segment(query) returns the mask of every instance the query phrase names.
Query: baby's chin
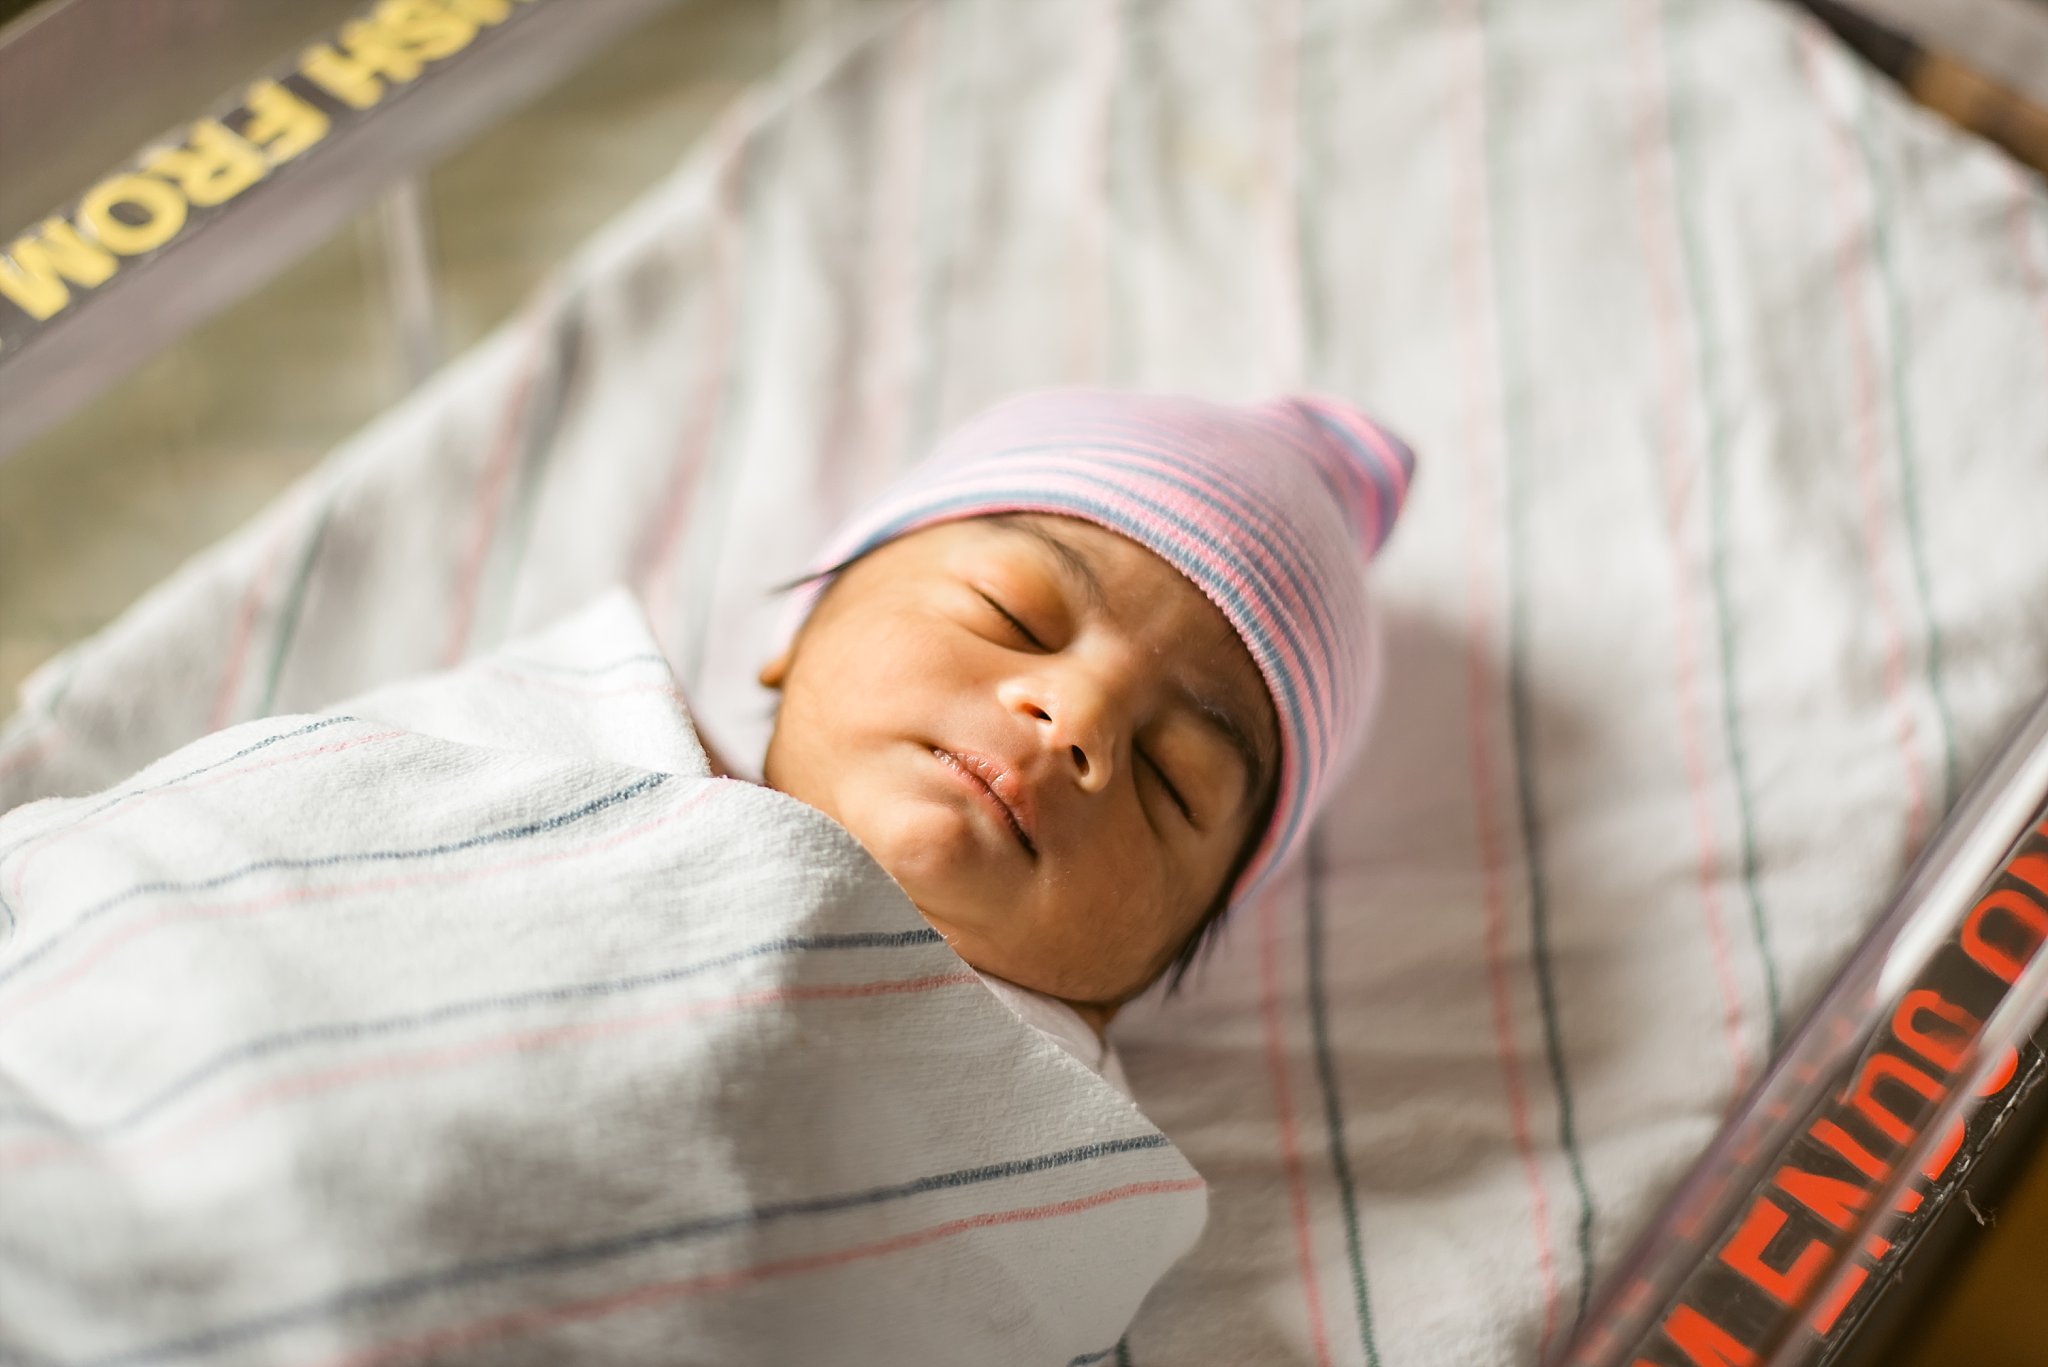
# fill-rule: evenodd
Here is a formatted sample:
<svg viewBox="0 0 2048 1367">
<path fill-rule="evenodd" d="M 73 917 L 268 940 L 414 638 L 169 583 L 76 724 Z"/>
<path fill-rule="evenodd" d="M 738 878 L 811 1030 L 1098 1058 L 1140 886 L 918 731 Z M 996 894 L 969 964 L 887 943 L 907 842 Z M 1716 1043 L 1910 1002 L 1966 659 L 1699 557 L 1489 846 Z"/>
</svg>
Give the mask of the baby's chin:
<svg viewBox="0 0 2048 1367">
<path fill-rule="evenodd" d="M 899 803 L 867 808 L 853 820 L 840 820 L 928 919 L 942 920 L 944 928 L 974 929 L 993 928 L 1004 920 L 1006 894 L 1014 897 L 1019 887 L 1014 875 L 1005 879 L 962 815 L 928 803 Z"/>
<path fill-rule="evenodd" d="M 852 821 L 833 813 L 904 891 L 909 900 L 963 961 L 979 971 L 1042 994 L 1071 1002 L 1107 1000 L 1118 995 L 1121 984 L 1104 980 L 1110 967 L 1092 952 L 1075 961 L 1072 942 L 1035 921 L 1031 894 L 1038 884 L 999 852 L 990 852 L 985 832 L 976 828 L 972 816 L 940 803 L 899 800 L 887 803 L 862 803 Z"/>
<path fill-rule="evenodd" d="M 1040 962 L 1028 935 L 1019 935 L 1029 924 L 1029 911 L 1016 903 L 1023 886 L 1014 871 L 991 859 L 960 814 L 915 803 L 896 803 L 880 815 L 845 825 L 902 889 L 915 908 L 971 967 L 1050 995 L 1063 995 L 1057 966 Z"/>
</svg>

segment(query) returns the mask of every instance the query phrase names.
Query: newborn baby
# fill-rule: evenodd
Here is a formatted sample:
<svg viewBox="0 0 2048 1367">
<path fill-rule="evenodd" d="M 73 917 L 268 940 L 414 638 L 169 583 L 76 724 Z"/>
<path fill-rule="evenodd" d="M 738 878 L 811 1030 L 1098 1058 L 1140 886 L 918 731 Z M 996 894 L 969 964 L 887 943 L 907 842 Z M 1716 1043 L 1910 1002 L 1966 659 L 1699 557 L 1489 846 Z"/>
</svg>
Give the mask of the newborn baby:
<svg viewBox="0 0 2048 1367">
<path fill-rule="evenodd" d="M 764 769 L 767 783 L 832 816 L 861 842 L 965 961 L 982 972 L 1068 1006 L 1098 1035 L 1120 1006 L 1163 977 L 1177 984 L 1222 916 L 1293 851 L 1364 728 L 1379 666 L 1364 573 L 1402 506 L 1413 467 L 1410 452 L 1357 409 L 1325 398 L 1284 398 L 1251 408 L 1108 392 L 1053 391 L 1017 398 L 975 418 L 834 541 L 800 602 L 795 636 L 760 675 L 782 698 Z"/>
<path fill-rule="evenodd" d="M 406 1362 L 1064 1362 L 1105 1360 L 1151 1286 L 1195 1240 L 1207 1205 L 1202 1178 L 1123 1095 L 1100 1032 L 1122 1003 L 1191 964 L 1208 929 L 1294 850 L 1363 728 L 1377 667 L 1364 573 L 1405 495 L 1409 456 L 1361 414 L 1325 399 L 1285 399 L 1249 409 L 1094 392 L 1022 397 L 970 423 L 827 548 L 762 679 L 782 695 L 761 786 L 717 778 L 643 616 L 625 594 L 447 673 L 390 685 L 319 716 L 260 718 L 195 741 L 107 792 L 0 813 L 0 1360 L 401 1363 Z"/>
</svg>

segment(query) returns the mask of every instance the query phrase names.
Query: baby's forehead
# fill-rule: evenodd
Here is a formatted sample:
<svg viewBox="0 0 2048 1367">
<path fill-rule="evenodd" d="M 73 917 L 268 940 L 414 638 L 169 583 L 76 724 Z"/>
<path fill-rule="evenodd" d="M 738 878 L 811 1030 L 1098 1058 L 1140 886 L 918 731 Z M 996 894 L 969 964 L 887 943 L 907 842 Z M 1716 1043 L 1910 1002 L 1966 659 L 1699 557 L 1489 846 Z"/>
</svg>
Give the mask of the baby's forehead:
<svg viewBox="0 0 2048 1367">
<path fill-rule="evenodd" d="M 1117 530 L 1068 515 L 1032 512 L 983 514 L 957 523 L 959 535 L 979 546 L 1013 550 L 1052 573 L 1078 600 L 1106 615 L 1128 615 L 1141 620 L 1166 608 L 1177 608 L 1182 630 L 1193 629 L 1204 644 L 1229 642 L 1242 649 L 1242 637 L 1198 585 L 1153 548 Z"/>
</svg>

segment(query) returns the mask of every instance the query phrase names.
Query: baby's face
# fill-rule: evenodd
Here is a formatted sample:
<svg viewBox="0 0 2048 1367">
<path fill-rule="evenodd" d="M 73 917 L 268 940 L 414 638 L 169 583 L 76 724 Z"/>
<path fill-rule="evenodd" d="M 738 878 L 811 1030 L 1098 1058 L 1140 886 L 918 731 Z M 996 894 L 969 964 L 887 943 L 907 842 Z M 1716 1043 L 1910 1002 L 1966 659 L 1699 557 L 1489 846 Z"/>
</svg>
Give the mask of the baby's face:
<svg viewBox="0 0 2048 1367">
<path fill-rule="evenodd" d="M 1063 516 L 1018 515 L 941 524 L 888 543 L 850 567 L 832 584 L 791 650 L 761 675 L 784 694 L 764 767 L 767 783 L 833 816 L 862 843 L 966 961 L 985 972 L 1079 1005 L 1110 1008 L 1149 985 L 1180 950 L 1237 866 L 1278 768 L 1277 726 L 1269 696 L 1248 651 L 1221 613 L 1189 580 L 1133 540 Z"/>
</svg>

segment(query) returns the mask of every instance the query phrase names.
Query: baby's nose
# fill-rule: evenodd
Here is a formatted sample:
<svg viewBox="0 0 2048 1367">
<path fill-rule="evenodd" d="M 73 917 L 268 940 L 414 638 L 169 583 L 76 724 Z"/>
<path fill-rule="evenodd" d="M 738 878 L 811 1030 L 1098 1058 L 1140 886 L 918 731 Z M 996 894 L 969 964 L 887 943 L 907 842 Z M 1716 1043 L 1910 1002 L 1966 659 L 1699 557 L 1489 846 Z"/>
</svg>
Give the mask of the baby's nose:
<svg viewBox="0 0 2048 1367">
<path fill-rule="evenodd" d="M 1058 686 L 1022 682 L 1007 687 L 1006 704 L 1033 723 L 1041 745 L 1057 753 L 1056 758 L 1084 791 L 1098 792 L 1108 787 L 1115 759 L 1115 732 L 1109 721 L 1107 700 L 1083 684 L 1069 683 Z"/>
</svg>

